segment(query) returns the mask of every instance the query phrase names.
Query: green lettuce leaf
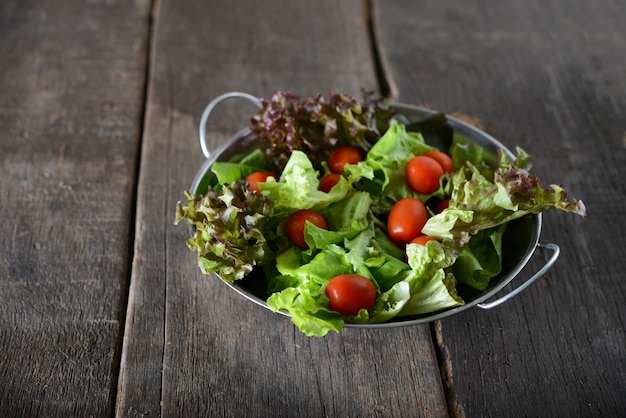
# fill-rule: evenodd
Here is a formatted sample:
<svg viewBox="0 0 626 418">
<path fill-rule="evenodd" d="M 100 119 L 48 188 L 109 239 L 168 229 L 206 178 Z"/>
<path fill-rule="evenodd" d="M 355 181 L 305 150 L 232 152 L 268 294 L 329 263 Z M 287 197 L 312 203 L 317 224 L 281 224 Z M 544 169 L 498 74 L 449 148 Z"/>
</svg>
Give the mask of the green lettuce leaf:
<svg viewBox="0 0 626 418">
<path fill-rule="evenodd" d="M 468 244 L 463 247 L 455 261 L 453 271 L 457 280 L 464 283 L 473 288 L 482 291 L 488 287 L 490 280 L 501 272 L 502 266 L 502 240 L 507 224 L 503 224 L 498 227 L 481 231 L 471 238 Z"/>
<path fill-rule="evenodd" d="M 431 277 L 424 280 L 414 281 L 415 285 L 410 288 L 410 299 L 403 307 L 397 316 L 409 316 L 426 314 L 463 305 L 464 301 L 456 294 L 456 281 L 453 275 L 449 273 L 446 274 L 443 269 L 438 269 Z"/>
<path fill-rule="evenodd" d="M 405 125 L 392 120 L 388 130 L 368 152 L 364 161 L 354 165 L 346 166 L 346 172 L 350 183 L 360 183 L 360 188 L 378 196 L 382 196 L 393 201 L 399 200 L 410 195 L 417 194 L 408 185 L 405 178 L 405 167 L 409 160 L 417 155 L 421 155 L 435 148 L 426 144 L 421 134 L 414 132 L 408 132 Z"/>
<path fill-rule="evenodd" d="M 344 325 L 343 316 L 328 309 L 328 299 L 325 293 L 325 286 L 332 277 L 350 272 L 351 268 L 345 257 L 345 251 L 337 245 L 330 245 L 305 264 L 302 252 L 294 248 L 289 249 L 279 255 L 276 259 L 276 267 L 281 275 L 273 278 L 271 285 L 274 289 L 281 289 L 270 296 L 267 301 L 268 307 L 276 312 L 280 311 L 290 314 L 293 323 L 308 336 L 322 336 L 331 331 L 339 331 Z"/>
<path fill-rule="evenodd" d="M 338 332 L 344 327 L 344 321 L 342 317 L 335 312 L 328 310 L 323 303 L 319 303 L 317 299 L 307 286 L 299 286 L 297 287 L 290 287 L 278 292 L 272 294 L 267 301 L 267 305 L 275 312 L 283 312 L 289 314 L 293 323 L 307 336 L 312 336 L 321 337 L 325 335 L 330 331 Z M 317 285 L 313 287 L 317 290 Z"/>
<path fill-rule="evenodd" d="M 277 170 L 272 165 L 268 163 L 264 153 L 260 150 L 255 150 L 245 156 L 239 162 L 224 162 L 216 161 L 211 166 L 211 170 L 217 178 L 217 184 L 230 184 L 234 182 L 245 178 L 249 175 L 255 172 L 264 171 L 274 172 Z"/>
<path fill-rule="evenodd" d="M 396 316 L 410 316 L 428 313 L 464 304 L 463 300 L 456 294 L 456 282 L 452 274 L 446 274 L 444 269 L 452 265 L 455 259 L 438 242 L 432 241 L 425 246 L 416 244 L 410 244 L 406 246 L 406 252 L 409 268 L 396 273 L 396 283 L 379 297 L 371 315 L 367 322 L 378 323 L 387 321 Z"/>
<path fill-rule="evenodd" d="M 296 210 L 309 209 L 320 211 L 332 203 L 342 200 L 349 192 L 353 190 L 351 185 L 343 178 L 328 194 L 318 190 L 319 184 L 319 174 L 306 154 L 300 151 L 293 151 L 278 181 L 270 181 L 259 184 L 259 188 L 264 195 L 274 202 L 274 216 L 286 216 Z"/>
</svg>

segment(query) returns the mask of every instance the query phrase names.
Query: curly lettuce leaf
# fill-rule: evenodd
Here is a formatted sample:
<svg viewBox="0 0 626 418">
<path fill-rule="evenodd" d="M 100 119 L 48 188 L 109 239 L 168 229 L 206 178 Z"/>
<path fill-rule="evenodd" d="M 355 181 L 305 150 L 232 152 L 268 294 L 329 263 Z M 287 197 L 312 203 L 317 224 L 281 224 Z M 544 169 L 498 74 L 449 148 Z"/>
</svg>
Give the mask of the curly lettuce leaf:
<svg viewBox="0 0 626 418">
<path fill-rule="evenodd" d="M 582 200 L 568 200 L 567 192 L 561 187 L 555 184 L 544 187 L 538 178 L 509 160 L 504 152 L 500 152 L 498 166 L 493 172 L 493 181 L 491 181 L 470 162 L 466 162 L 466 168 L 458 171 L 451 179 L 451 196 L 449 208 L 429 219 L 422 230 L 423 233 L 442 239 L 452 239 L 460 246 L 466 244 L 471 236 L 483 230 L 495 227 L 528 214 L 537 214 L 549 209 L 556 209 L 585 216 L 586 210 Z M 530 160 L 524 157 L 523 162 L 527 166 Z"/>
<path fill-rule="evenodd" d="M 198 264 L 203 274 L 218 273 L 223 280 L 231 283 L 244 277 L 259 263 L 263 261 L 266 254 L 266 238 L 262 230 L 261 222 L 272 213 L 272 202 L 264 196 L 252 194 L 247 190 L 242 180 L 222 187 L 220 191 L 211 190 L 204 196 L 185 193 L 188 200 L 184 203 L 178 202 L 175 221 L 176 225 L 184 220 L 193 226 L 194 235 L 187 240 L 187 246 L 198 253 Z"/>
<path fill-rule="evenodd" d="M 354 145 L 366 152 L 387 129 L 394 112 L 384 100 L 374 99 L 371 94 L 365 93 L 362 102 L 348 95 L 335 93 L 324 96 L 319 95 L 313 98 L 303 99 L 290 93 L 276 92 L 270 100 L 261 99 L 261 107 L 257 114 L 253 116 L 250 122 L 250 128 L 260 139 L 268 144 L 267 155 L 270 161 L 280 169 L 284 167 L 293 151 L 298 150 L 305 152 L 309 156 L 316 167 L 320 167 L 334 147 L 345 145 Z"/>
</svg>

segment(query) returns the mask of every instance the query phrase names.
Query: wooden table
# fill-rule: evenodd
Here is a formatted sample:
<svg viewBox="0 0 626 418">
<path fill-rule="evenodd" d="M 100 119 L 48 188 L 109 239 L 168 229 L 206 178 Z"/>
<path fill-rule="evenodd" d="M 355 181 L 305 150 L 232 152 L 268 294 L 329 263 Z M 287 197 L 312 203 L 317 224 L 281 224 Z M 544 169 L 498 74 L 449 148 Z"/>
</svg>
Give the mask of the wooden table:
<svg viewBox="0 0 626 418">
<path fill-rule="evenodd" d="M 53 0 L 42 2 L 3 0 L 0 13 L 0 416 L 38 416 L 415 417 L 620 416 L 626 407 L 626 224 L 623 219 L 626 197 L 626 5 L 623 0 L 549 0 L 466 2 L 449 0 L 235 1 L 211 0 Z M 561 213 L 544 214 L 542 241 L 561 245 L 561 257 L 544 278 L 504 305 L 490 312 L 476 309 L 426 325 L 372 331 L 351 329 L 321 338 L 305 338 L 288 319 L 251 304 L 219 282 L 200 275 L 193 254 L 185 248 L 186 228 L 173 225 L 175 205 L 203 162 L 196 133 L 202 108 L 215 96 L 234 89 L 266 98 L 279 89 L 306 96 L 337 91 L 359 95 L 363 87 L 395 99 L 469 117 L 510 148 L 519 145 L 534 155 L 534 172 L 547 182 L 558 182 L 587 204 L 587 219 Z M 254 108 L 226 102 L 209 126 L 211 147 L 217 146 L 244 124 Z M 538 253 L 519 278 L 519 283 L 544 263 L 547 255 Z"/>
</svg>

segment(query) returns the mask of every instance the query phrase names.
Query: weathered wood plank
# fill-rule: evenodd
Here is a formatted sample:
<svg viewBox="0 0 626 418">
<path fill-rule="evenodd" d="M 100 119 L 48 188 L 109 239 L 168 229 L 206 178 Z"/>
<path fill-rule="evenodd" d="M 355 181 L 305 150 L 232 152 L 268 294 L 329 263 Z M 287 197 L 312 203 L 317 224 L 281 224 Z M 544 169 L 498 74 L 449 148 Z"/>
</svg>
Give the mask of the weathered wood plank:
<svg viewBox="0 0 626 418">
<path fill-rule="evenodd" d="M 423 104 L 448 112 L 458 111 L 479 119 L 490 132 L 510 146 L 520 145 L 534 156 L 534 172 L 548 182 L 559 182 L 587 204 L 589 215 L 585 220 L 559 213 L 545 214 L 542 242 L 556 242 L 563 249 L 559 261 L 542 281 L 497 310 L 486 312 L 477 310 L 439 322 L 436 327 L 446 378 L 450 410 L 454 416 L 619 416 L 626 405 L 622 383 L 626 377 L 625 290 L 623 277 L 626 227 L 622 220 L 626 196 L 622 180 L 626 174 L 625 134 L 626 88 L 626 31 L 623 24 L 626 14 L 623 2 L 607 0 L 596 2 L 550 0 L 542 1 L 484 3 L 447 1 L 413 1 L 375 2 L 376 27 L 386 71 L 400 101 Z M 546 259 L 538 254 L 528 270 L 537 269 Z"/>
<path fill-rule="evenodd" d="M 142 116 L 150 6 L 146 1 L 120 1 L 98 2 L 66 1 L 30 2 L 7 0 L 0 4 L 0 196 L 0 384 L 0 416 L 106 416 L 113 412 L 119 353 L 119 345 L 129 267 L 129 219 L 132 215 L 137 148 Z"/>
<path fill-rule="evenodd" d="M 361 88 L 376 89 L 375 71 L 367 37 L 366 16 L 362 1 L 270 2 L 162 1 L 156 17 L 156 30 L 138 196 L 136 256 L 134 260 L 117 411 L 122 416 L 153 414 L 188 416 L 438 416 L 447 414 L 438 369 L 428 326 L 368 332 L 351 329 L 320 339 L 305 338 L 287 319 L 249 303 L 216 280 L 199 274 L 194 255 L 185 248 L 186 227 L 173 225 L 175 205 L 203 162 L 198 141 L 197 126 L 202 109 L 214 96 L 236 89 L 268 98 L 277 89 L 305 95 L 338 91 L 359 95 Z M 245 124 L 254 109 L 237 101 L 220 106 L 208 127 L 213 148 Z"/>
</svg>

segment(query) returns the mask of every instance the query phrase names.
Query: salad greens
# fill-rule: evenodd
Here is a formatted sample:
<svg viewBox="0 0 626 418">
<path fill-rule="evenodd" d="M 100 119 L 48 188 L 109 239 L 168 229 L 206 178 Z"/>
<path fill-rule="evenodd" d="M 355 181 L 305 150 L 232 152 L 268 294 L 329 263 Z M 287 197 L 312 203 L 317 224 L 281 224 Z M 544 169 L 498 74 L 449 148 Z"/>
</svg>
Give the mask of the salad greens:
<svg viewBox="0 0 626 418">
<path fill-rule="evenodd" d="M 243 181 L 235 181 L 230 185 L 224 185 L 220 193 L 209 191 L 205 196 L 186 194 L 187 202 L 183 205 L 177 204 L 176 223 L 185 218 L 194 228 L 194 236 L 187 241 L 188 247 L 193 251 L 198 251 L 198 261 L 201 271 L 207 275 L 218 270 L 225 281 L 230 282 L 241 279 L 251 272 L 259 260 L 264 258 L 267 237 L 272 237 L 260 229 L 263 219 L 271 214 L 273 202 L 262 195 L 254 195 L 247 190 Z"/>
<path fill-rule="evenodd" d="M 178 204 L 175 222 L 188 221 L 195 233 L 187 242 L 188 248 L 198 252 L 198 262 L 203 273 L 218 272 L 221 278 L 229 282 L 241 279 L 255 269 L 263 269 L 267 287 L 267 304 L 272 310 L 287 312 L 301 331 L 310 336 L 322 336 L 331 331 L 340 331 L 345 323 L 382 323 L 399 317 L 426 314 L 465 304 L 456 291 L 459 283 L 482 292 L 502 270 L 502 240 L 508 221 L 553 208 L 585 216 L 585 209 L 582 201 L 570 200 L 560 186 L 543 187 L 537 178 L 529 173 L 530 157 L 519 148 L 517 160 L 511 161 L 503 151 L 495 155 L 461 137 L 453 135 L 440 114 L 425 122 L 406 124 L 383 103 L 370 100 L 361 103 L 345 95 L 333 95 L 300 101 L 294 96 L 278 93 L 252 118 L 251 127 L 259 139 L 268 143 L 267 153 L 256 150 L 238 161 L 213 163 L 211 170 L 217 181 L 203 196 L 186 193 L 187 202 Z M 411 158 L 434 149 L 417 130 L 421 125 L 430 137 L 439 123 L 451 146 L 445 150 L 453 158 L 456 172 L 442 176 L 439 189 L 427 196 L 412 191 L 405 181 L 405 166 Z M 417 197 L 428 205 L 450 197 L 449 207 L 438 214 L 432 213 L 422 232 L 438 239 L 425 245 L 409 244 L 404 248 L 397 247 L 386 234 L 386 217 L 395 202 L 407 196 Z M 344 274 L 357 274 L 372 280 L 379 296 L 372 308 L 347 317 L 329 309 L 325 288 L 331 278 Z M 324 162 L 333 148 L 346 144 L 358 146 L 367 152 L 363 161 L 347 166 L 338 184 L 327 193 L 318 190 L 321 175 L 329 171 Z M 326 230 L 307 222 L 303 233 L 309 249 L 302 250 L 291 243 L 285 234 L 287 218 L 300 208 L 320 212 L 329 224 Z M 258 184 L 261 194 L 250 194 L 243 178 L 258 170 L 270 170 L 281 175 Z"/>
<path fill-rule="evenodd" d="M 278 92 L 269 100 L 260 99 L 261 110 L 251 118 L 250 128 L 261 140 L 268 143 L 267 153 L 268 159 L 281 171 L 292 152 L 298 150 L 305 152 L 317 168 L 322 163 L 324 155 L 334 148 L 344 145 L 354 145 L 366 152 L 387 129 L 390 121 L 394 113 L 384 101 L 373 98 L 371 93 L 364 93 L 363 102 L 345 94 L 333 94 L 301 100 L 298 96 L 286 93 Z"/>
<path fill-rule="evenodd" d="M 563 188 L 554 184 L 544 188 L 538 178 L 517 165 L 517 160 L 512 163 L 504 152 L 499 152 L 499 160 L 497 165 L 487 178 L 476 166 L 466 160 L 466 168 L 457 171 L 450 181 L 451 196 L 450 209 L 431 217 L 427 222 L 422 231 L 427 235 L 442 239 L 451 239 L 460 245 L 467 243 L 471 236 L 483 230 L 501 225 L 530 213 L 537 214 L 545 210 L 554 208 L 584 216 L 586 211 L 582 201 L 567 201 L 567 194 Z M 527 167 L 530 163 L 529 155 L 517 147 L 519 159 Z"/>
</svg>

